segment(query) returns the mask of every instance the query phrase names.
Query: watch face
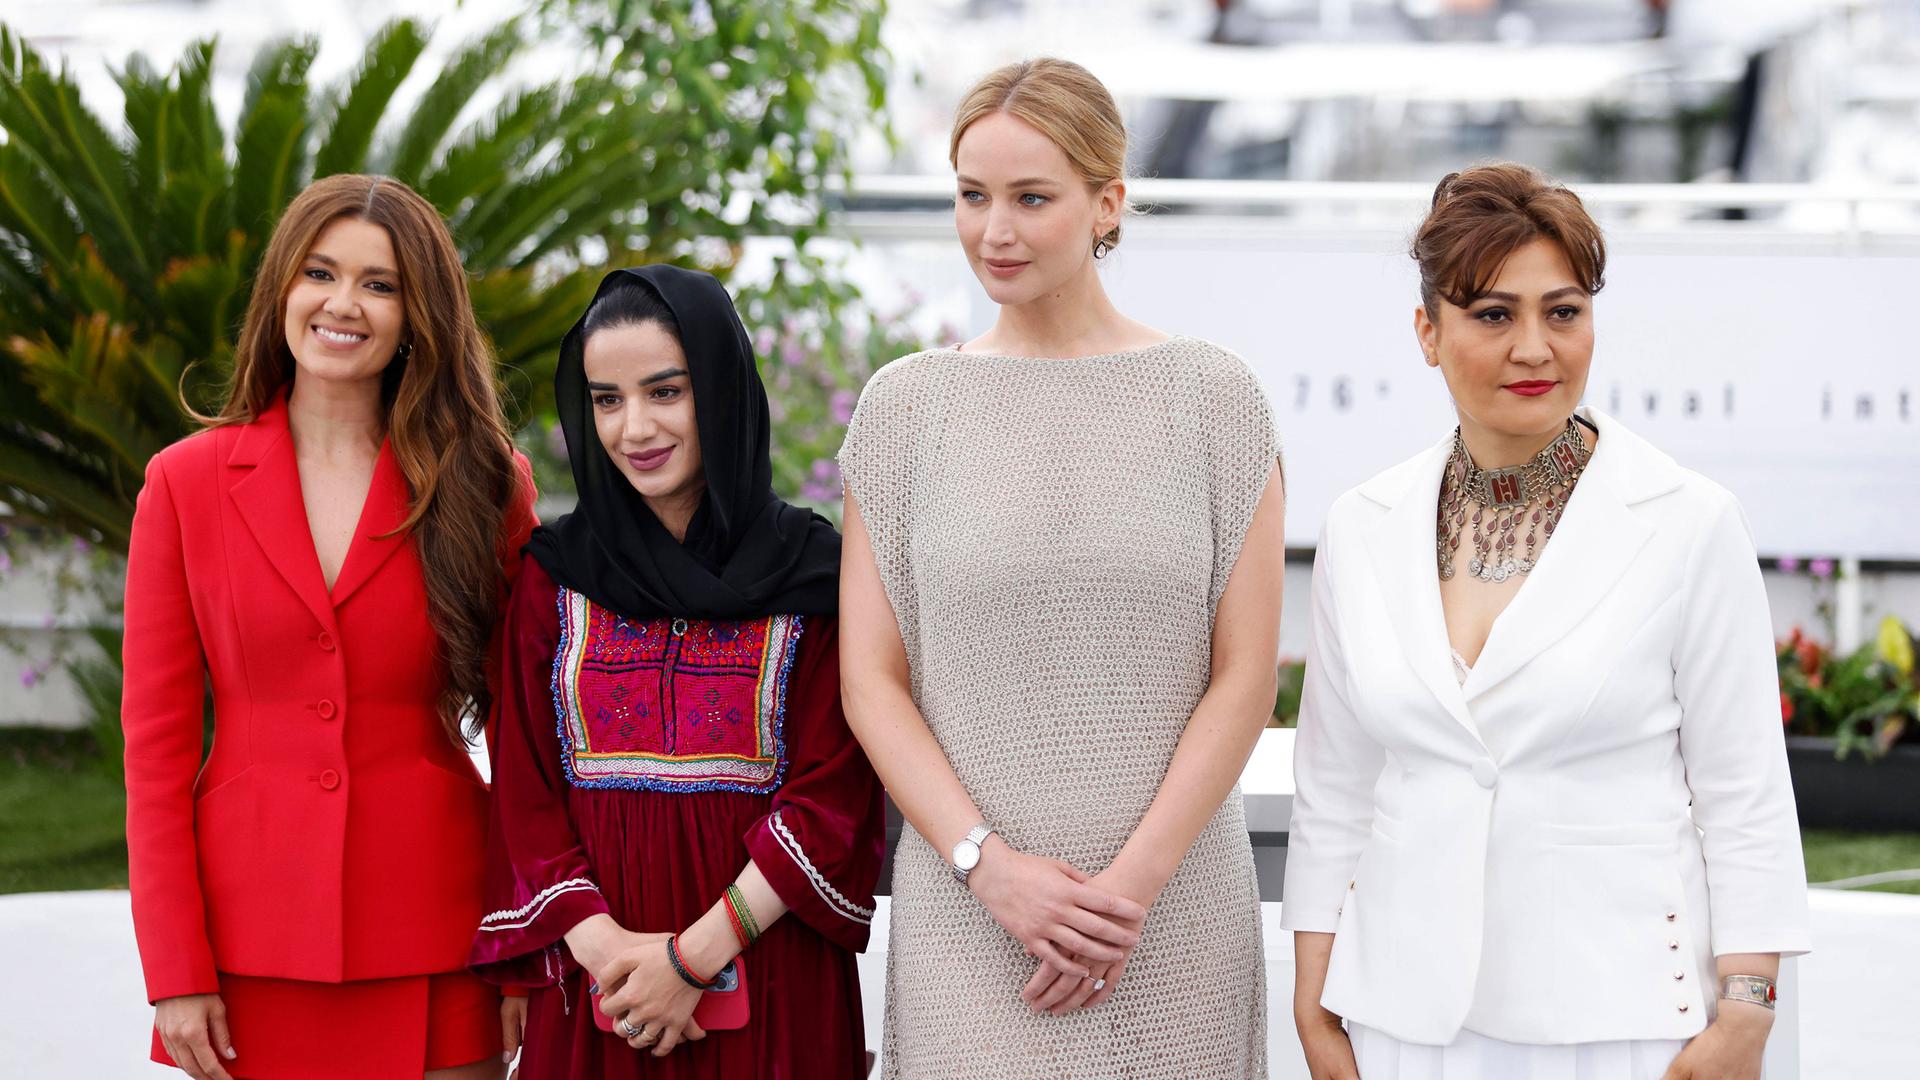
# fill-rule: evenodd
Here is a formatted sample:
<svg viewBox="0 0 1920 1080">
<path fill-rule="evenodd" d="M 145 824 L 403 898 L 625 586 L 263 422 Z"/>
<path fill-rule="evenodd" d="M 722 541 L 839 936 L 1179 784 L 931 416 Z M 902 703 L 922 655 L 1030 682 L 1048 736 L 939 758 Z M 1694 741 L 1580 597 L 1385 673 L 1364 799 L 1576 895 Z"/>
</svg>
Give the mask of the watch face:
<svg viewBox="0 0 1920 1080">
<path fill-rule="evenodd" d="M 977 865 L 981 852 L 980 846 L 970 841 L 963 841 L 956 845 L 954 853 L 954 861 L 957 868 L 963 871 L 969 871 Z"/>
</svg>

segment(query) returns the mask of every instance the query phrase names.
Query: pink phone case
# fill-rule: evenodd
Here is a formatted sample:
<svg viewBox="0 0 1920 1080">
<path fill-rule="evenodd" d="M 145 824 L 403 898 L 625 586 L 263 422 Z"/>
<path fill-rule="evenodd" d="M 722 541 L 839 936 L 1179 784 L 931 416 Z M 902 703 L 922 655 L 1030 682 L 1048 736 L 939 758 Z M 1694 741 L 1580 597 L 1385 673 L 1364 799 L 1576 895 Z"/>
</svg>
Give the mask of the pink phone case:
<svg viewBox="0 0 1920 1080">
<path fill-rule="evenodd" d="M 706 1031 L 736 1030 L 745 1026 L 750 1016 L 744 958 L 735 958 L 721 974 L 722 987 L 704 992 L 692 1015 L 693 1022 Z M 599 1009 L 601 996 L 592 986 L 591 976 L 582 975 L 589 987 L 589 1005 L 595 1025 L 602 1031 L 614 1033 L 614 1021 Z M 730 981 L 727 972 L 733 973 Z"/>
</svg>

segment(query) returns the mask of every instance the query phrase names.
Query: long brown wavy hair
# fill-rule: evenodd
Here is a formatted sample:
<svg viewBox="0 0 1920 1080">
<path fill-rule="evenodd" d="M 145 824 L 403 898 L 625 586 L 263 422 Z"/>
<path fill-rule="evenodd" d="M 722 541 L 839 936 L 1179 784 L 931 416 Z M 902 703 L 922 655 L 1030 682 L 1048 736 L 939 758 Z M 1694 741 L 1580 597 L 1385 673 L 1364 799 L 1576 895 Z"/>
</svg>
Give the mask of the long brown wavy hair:
<svg viewBox="0 0 1920 1080">
<path fill-rule="evenodd" d="M 294 382 L 296 369 L 284 329 L 286 296 L 321 230 L 339 218 L 354 218 L 385 228 L 395 250 L 405 322 L 402 349 L 384 370 L 382 398 L 390 447 L 410 486 L 413 504 L 399 532 L 411 531 L 424 576 L 429 612 L 448 674 L 437 707 L 448 736 L 458 744 L 480 732 L 492 703 L 486 677 L 488 652 L 505 588 L 501 542 L 505 509 L 521 498 L 519 474 L 496 383 L 494 354 L 474 315 L 462 263 L 447 227 L 434 207 L 403 183 L 381 176 L 342 174 L 315 181 L 291 202 L 276 226 L 260 264 L 239 341 L 227 401 L 215 415 L 197 417 L 209 427 L 253 421 Z"/>
</svg>

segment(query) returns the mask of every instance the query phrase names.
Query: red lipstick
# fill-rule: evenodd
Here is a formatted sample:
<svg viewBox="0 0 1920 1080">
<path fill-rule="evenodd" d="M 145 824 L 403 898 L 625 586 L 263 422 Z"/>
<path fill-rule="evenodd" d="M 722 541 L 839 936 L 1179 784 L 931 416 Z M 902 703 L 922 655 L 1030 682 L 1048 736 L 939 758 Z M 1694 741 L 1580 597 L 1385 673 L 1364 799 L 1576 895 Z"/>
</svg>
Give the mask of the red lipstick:
<svg viewBox="0 0 1920 1080">
<path fill-rule="evenodd" d="M 1559 384 L 1554 381 L 1531 380 L 1507 384 L 1502 388 L 1519 395 L 1530 397 L 1543 395 L 1553 389 Z"/>
</svg>

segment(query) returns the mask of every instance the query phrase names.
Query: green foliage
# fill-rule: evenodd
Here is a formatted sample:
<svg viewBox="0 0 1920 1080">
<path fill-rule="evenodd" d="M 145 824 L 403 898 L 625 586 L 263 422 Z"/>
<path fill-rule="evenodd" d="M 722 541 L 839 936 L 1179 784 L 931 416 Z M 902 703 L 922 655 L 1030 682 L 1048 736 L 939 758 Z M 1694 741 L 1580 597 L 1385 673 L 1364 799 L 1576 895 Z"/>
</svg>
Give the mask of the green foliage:
<svg viewBox="0 0 1920 1080">
<path fill-rule="evenodd" d="M 1783 720 L 1790 732 L 1835 738 L 1837 755 L 1843 758 L 1857 751 L 1870 761 L 1884 756 L 1898 743 L 1920 737 L 1920 672 L 1915 671 L 1915 636 L 1896 616 L 1885 616 L 1874 639 L 1847 656 L 1839 656 L 1796 631 L 1778 650 Z"/>
<path fill-rule="evenodd" d="M 0 894 L 75 889 L 124 888 L 127 883 L 127 852 L 124 834 L 125 794 L 120 781 L 93 765 L 101 753 L 85 733 L 15 730 L 0 730 L 0 820 L 8 824 L 0 833 Z"/>
<path fill-rule="evenodd" d="M 1304 683 L 1305 663 L 1300 661 L 1282 661 L 1278 673 L 1278 689 L 1270 726 L 1289 727 L 1297 726 Z"/>
<path fill-rule="evenodd" d="M 533 187 L 534 176 L 575 167 L 583 114 L 617 130 L 631 111 L 615 107 L 605 77 L 585 77 L 521 91 L 520 127 L 505 132 L 484 121 L 454 131 L 456 116 L 502 78 L 500 65 L 519 39 L 511 24 L 469 46 L 411 116 L 390 111 L 396 90 L 412 75 L 429 38 L 424 25 L 400 19 L 375 35 L 357 69 L 335 88 L 315 88 L 308 76 L 318 46 L 308 38 L 262 48 L 251 64 L 244 104 L 232 132 L 223 131 L 212 105 L 213 42 L 196 43 L 165 73 L 136 53 L 115 75 L 125 98 L 124 128 L 115 134 L 81 102 L 76 82 L 3 27 L 0 32 L 0 348 L 0 500 L 20 513 L 123 552 L 146 459 L 195 427 L 180 404 L 211 407 L 230 369 L 237 327 L 261 252 L 285 204 L 313 178 L 341 171 L 398 172 L 431 191 L 459 193 L 444 204 L 475 280 L 483 325 L 513 331 L 496 337 L 507 365 L 538 364 L 551 352 L 593 274 L 556 235 L 577 238 L 610 221 L 617 205 L 582 206 L 495 223 L 482 240 L 463 230 L 464 200 L 480 192 L 509 202 Z M 522 260 L 487 257 L 507 248 L 548 251 L 561 258 L 536 275 Z M 377 132 L 396 129 L 390 145 L 376 150 Z"/>
<path fill-rule="evenodd" d="M 651 169 L 671 177 L 672 199 L 650 199 L 622 246 L 655 252 L 686 236 L 729 238 L 789 231 L 802 242 L 828 225 L 828 207 L 821 197 L 828 179 L 848 174 L 847 144 L 861 131 L 880 123 L 883 136 L 889 60 L 880 43 L 885 0 L 717 0 L 693 6 L 678 0 L 542 0 L 542 12 L 550 24 L 581 35 L 609 60 L 619 81 L 657 117 L 660 127 L 644 142 Z"/>
<path fill-rule="evenodd" d="M 777 490 L 838 520 L 841 486 L 836 456 L 861 388 L 879 365 L 924 347 L 900 319 L 883 319 L 858 302 L 856 293 L 818 260 L 800 256 L 777 260 L 769 282 L 740 290 L 736 304 L 754 340 L 775 429 L 774 484 Z"/>
<path fill-rule="evenodd" d="M 515 421 L 550 420 L 553 354 L 609 266 L 673 260 L 729 278 L 748 236 L 789 235 L 796 249 L 771 279 L 740 296 L 748 326 L 777 328 L 761 358 L 785 410 L 775 429 L 777 487 L 826 508 L 838 498 L 831 462 L 855 393 L 876 364 L 919 346 L 871 313 L 832 267 L 807 252 L 806 242 L 830 226 L 827 180 L 847 172 L 846 149 L 860 131 L 883 124 L 887 68 L 879 37 L 883 0 L 795 0 L 697 5 L 601 0 L 529 0 L 533 11 L 470 40 L 437 70 L 422 70 L 431 30 L 417 20 L 394 20 L 369 39 L 355 68 L 335 85 L 317 87 L 309 77 L 318 45 L 308 37 L 271 43 L 252 56 L 243 107 L 229 131 L 213 109 L 214 41 L 196 42 L 166 71 L 136 53 L 114 74 L 124 96 L 123 123 L 113 128 L 83 104 L 76 80 L 0 25 L 0 503 L 13 516 L 124 555 L 147 458 L 197 427 L 182 405 L 208 411 L 219 404 L 259 258 L 286 203 L 312 179 L 342 172 L 386 173 L 411 184 L 445 215 L 466 266 L 476 311 L 496 350 Z M 62 645 L 51 661 L 67 666 L 88 705 L 102 746 L 117 739 L 118 643 L 103 638 L 98 662 Z M 514 81 L 513 62 L 544 35 L 581 56 L 565 79 Z M 550 438 L 528 440 L 544 491 L 571 486 Z"/>
<path fill-rule="evenodd" d="M 306 37 L 270 44 L 253 57 L 243 106 L 231 133 L 222 129 L 211 102 L 214 42 L 196 43 L 165 73 L 136 53 L 115 76 L 125 96 L 124 127 L 115 133 L 82 103 L 76 81 L 0 26 L 0 503 L 121 552 L 147 458 L 194 428 L 180 401 L 211 408 L 231 368 L 235 336 L 261 252 L 282 209 L 313 178 L 345 171 L 385 172 L 413 185 L 446 215 L 470 274 L 477 313 L 496 346 L 517 420 L 549 413 L 552 354 L 608 265 L 677 260 L 727 276 L 746 236 L 789 233 L 800 245 L 829 223 L 824 178 L 846 170 L 845 145 L 881 111 L 886 83 L 877 2 L 846 0 L 705 6 L 552 0 L 529 19 L 511 20 L 463 46 L 437 72 L 418 69 L 431 35 L 421 22 L 397 19 L 372 37 L 355 69 L 336 85 L 316 88 L 308 78 L 318 45 Z M 818 305 L 820 348 L 834 350 L 868 338 L 836 329 L 858 296 L 804 253 L 805 285 L 779 280 L 754 294 L 759 316 L 784 325 L 794 305 Z M 507 81 L 513 59 L 541 32 L 581 46 L 583 74 L 525 86 Z M 818 457 L 837 436 L 821 424 L 795 453 Z M 836 386 L 871 367 L 863 353 L 849 366 L 830 358 Z M 410 111 L 392 108 L 407 83 L 425 84 Z"/>
</svg>

